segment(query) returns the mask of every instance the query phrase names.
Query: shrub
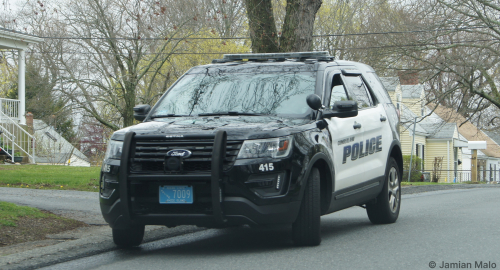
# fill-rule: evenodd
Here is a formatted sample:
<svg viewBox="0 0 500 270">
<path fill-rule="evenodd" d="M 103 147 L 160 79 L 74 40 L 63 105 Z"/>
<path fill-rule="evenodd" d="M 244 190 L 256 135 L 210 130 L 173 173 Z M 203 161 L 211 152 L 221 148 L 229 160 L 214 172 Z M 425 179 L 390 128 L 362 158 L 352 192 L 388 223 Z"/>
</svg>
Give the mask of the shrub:
<svg viewBox="0 0 500 270">
<path fill-rule="evenodd" d="M 435 159 L 433 165 L 432 182 L 439 182 L 439 181 L 441 174 L 441 170 L 444 157 L 435 157 Z"/>
<path fill-rule="evenodd" d="M 410 182 L 422 182 L 422 176 L 421 169 L 422 159 L 414 155 L 412 160 L 411 177 Z M 410 160 L 411 156 L 409 155 L 403 155 L 403 174 L 402 181 L 408 182 L 408 175 Z"/>
</svg>

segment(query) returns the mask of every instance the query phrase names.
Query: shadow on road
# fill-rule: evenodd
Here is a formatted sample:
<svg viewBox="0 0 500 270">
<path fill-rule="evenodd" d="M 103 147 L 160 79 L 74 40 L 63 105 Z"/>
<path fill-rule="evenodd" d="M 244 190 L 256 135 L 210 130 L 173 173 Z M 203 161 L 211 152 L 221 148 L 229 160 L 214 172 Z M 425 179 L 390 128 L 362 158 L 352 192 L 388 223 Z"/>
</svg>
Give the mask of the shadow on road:
<svg viewBox="0 0 500 270">
<path fill-rule="evenodd" d="M 159 255 L 163 254 L 185 256 L 207 256 L 250 253 L 255 254 L 283 250 L 304 248 L 295 246 L 291 239 L 291 226 L 281 226 L 283 227 L 263 228 L 258 228 L 242 227 L 222 229 L 213 229 L 197 233 L 188 239 L 184 237 L 177 239 L 176 238 L 168 239 L 146 244 L 134 249 L 125 249 L 119 250 L 117 256 L 123 255 L 124 258 L 134 255 L 138 256 L 146 253 L 150 255 Z M 346 218 L 322 217 L 322 235 L 323 241 L 335 241 L 335 237 L 356 233 L 369 227 L 374 226 L 365 218 Z M 343 243 L 336 243 L 340 245 Z"/>
</svg>

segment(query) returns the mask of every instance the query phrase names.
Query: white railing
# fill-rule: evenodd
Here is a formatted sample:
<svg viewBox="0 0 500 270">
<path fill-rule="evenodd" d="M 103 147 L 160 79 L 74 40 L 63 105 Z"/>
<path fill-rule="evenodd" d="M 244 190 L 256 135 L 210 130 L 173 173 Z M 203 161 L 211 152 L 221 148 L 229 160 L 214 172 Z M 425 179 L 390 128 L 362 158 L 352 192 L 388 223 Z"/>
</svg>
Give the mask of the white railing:
<svg viewBox="0 0 500 270">
<path fill-rule="evenodd" d="M 6 154 L 11 160 L 15 160 L 11 157 L 13 156 L 12 152 L 9 151 L 9 148 L 14 150 L 14 140 L 8 140 L 9 138 L 13 138 L 14 136 L 5 128 L 0 124 L 0 154 Z"/>
<path fill-rule="evenodd" d="M 18 156 L 24 155 L 29 157 L 31 163 L 35 163 L 35 137 L 19 125 L 16 120 L 10 117 L 1 110 L 0 111 L 0 131 L 2 131 L 2 134 L 0 134 L 0 147 L 5 151 L 12 161 L 15 161 L 15 157 Z M 15 154 L 20 153 L 17 155 Z"/>
<path fill-rule="evenodd" d="M 428 174 L 428 179 L 424 179 L 424 177 L 418 180 L 425 181 L 433 181 L 433 174 L 437 174 L 434 177 L 438 179 L 438 182 L 453 183 L 457 183 L 468 182 L 472 181 L 472 175 L 471 170 L 438 170 L 436 171 L 432 170 L 429 170 L 420 172 Z M 477 174 L 477 181 L 482 182 L 500 182 L 500 170 L 496 170 L 483 168 L 478 167 Z M 408 177 L 408 172 L 406 169 L 403 173 L 403 179 L 405 182 Z M 451 178 L 447 179 L 448 174 Z M 415 180 L 413 176 L 411 180 Z M 414 173 L 412 171 L 412 176 Z"/>
<path fill-rule="evenodd" d="M 1 112 L 5 115 L 13 119 L 18 121 L 20 120 L 19 111 L 20 101 L 18 100 L 10 99 L 0 98 L 0 112 Z"/>
</svg>

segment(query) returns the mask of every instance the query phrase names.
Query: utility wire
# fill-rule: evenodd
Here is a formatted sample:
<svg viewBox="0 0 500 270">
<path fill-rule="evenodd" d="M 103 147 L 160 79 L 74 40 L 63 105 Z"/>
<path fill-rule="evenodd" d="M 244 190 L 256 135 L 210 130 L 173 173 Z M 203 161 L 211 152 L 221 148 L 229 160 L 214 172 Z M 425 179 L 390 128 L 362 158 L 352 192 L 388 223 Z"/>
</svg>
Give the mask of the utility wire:
<svg viewBox="0 0 500 270">
<path fill-rule="evenodd" d="M 55 37 L 45 36 L 47 37 L 40 37 L 44 39 L 67 40 L 146 40 L 211 40 L 243 40 L 250 39 L 250 37 L 219 37 L 215 38 L 207 37 L 192 37 L 180 38 L 158 37 L 149 38 L 137 37 L 107 38 L 109 37 Z M 471 30 L 492 28 L 496 28 L 500 26 L 477 26 L 473 27 L 446 28 L 430 30 L 422 30 L 400 31 L 377 32 L 365 33 L 337 34 L 312 35 L 314 38 L 331 37 L 356 36 L 376 35 L 395 34 L 422 33 L 434 32 L 453 31 L 458 31 Z"/>
<path fill-rule="evenodd" d="M 500 26 L 495 26 L 491 27 L 487 26 L 478 26 L 474 27 L 469 27 L 449 28 L 445 28 L 430 30 L 421 30 L 401 31 L 397 31 L 379 32 L 363 33 L 341 34 L 313 35 L 313 37 L 328 37 L 349 36 L 357 36 L 374 35 L 395 34 L 419 33 L 435 32 L 452 31 L 456 31 L 471 30 L 480 29 L 493 28 L 500 27 Z"/>
<path fill-rule="evenodd" d="M 377 46 L 363 47 L 341 48 L 335 48 L 332 50 L 358 50 L 379 49 L 409 47 L 437 46 L 440 45 L 458 45 L 474 43 L 483 42 L 499 41 L 496 39 L 486 39 L 484 40 L 472 40 L 457 42 L 443 42 L 423 44 L 413 44 L 393 45 Z M 164 53 L 141 53 L 144 55 L 158 55 L 156 54 L 165 55 L 218 55 L 223 54 L 246 53 L 252 53 L 250 52 L 209 52 L 205 53 L 195 52 L 186 52 Z M 115 54 L 111 52 L 57 52 L 49 52 L 35 51 L 31 50 L 26 53 L 49 54 L 80 54 L 84 55 L 86 54 L 90 55 L 99 54 Z"/>
</svg>

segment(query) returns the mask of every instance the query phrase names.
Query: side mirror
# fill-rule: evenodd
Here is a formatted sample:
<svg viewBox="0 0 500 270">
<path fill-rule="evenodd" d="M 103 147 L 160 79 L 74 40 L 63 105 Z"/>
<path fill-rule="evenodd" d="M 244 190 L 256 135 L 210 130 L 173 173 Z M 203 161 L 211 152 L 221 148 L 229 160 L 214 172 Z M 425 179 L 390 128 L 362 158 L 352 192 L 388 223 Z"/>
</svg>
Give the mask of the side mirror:
<svg viewBox="0 0 500 270">
<path fill-rule="evenodd" d="M 308 106 L 314 110 L 318 110 L 322 108 L 323 105 L 322 104 L 321 98 L 317 95 L 315 94 L 310 94 L 306 99 Z"/>
<path fill-rule="evenodd" d="M 151 109 L 151 106 L 147 104 L 143 104 L 145 105 L 140 105 L 136 106 L 133 108 L 134 114 L 134 118 L 139 121 L 143 121 L 144 120 Z"/>
<path fill-rule="evenodd" d="M 329 109 L 324 111 L 323 114 L 323 118 L 328 118 L 335 117 L 342 118 L 353 117 L 358 115 L 358 111 L 357 102 L 352 100 L 348 100 L 346 101 L 339 101 L 335 102 L 332 109 L 330 111 Z"/>
</svg>

